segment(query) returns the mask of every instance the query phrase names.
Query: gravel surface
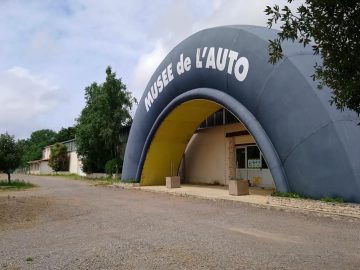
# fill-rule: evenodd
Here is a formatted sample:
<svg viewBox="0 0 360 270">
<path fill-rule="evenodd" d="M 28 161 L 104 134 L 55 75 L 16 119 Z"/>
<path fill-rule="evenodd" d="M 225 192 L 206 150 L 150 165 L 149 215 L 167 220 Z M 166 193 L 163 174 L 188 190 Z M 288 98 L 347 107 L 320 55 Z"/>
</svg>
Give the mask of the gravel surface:
<svg viewBox="0 0 360 270">
<path fill-rule="evenodd" d="M 0 191 L 0 269 L 360 269 L 360 223 L 359 219 L 326 217 L 311 214 L 295 213 L 257 207 L 237 202 L 214 201 L 133 190 L 96 186 L 92 186 L 89 182 L 51 177 L 15 176 L 38 184 L 40 187 L 24 191 Z"/>
</svg>

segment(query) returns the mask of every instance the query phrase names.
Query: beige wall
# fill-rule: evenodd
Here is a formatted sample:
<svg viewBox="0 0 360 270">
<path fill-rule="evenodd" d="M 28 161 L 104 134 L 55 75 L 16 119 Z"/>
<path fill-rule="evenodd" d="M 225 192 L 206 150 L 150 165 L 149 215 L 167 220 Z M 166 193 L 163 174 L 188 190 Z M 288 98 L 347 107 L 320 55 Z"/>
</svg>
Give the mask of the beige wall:
<svg viewBox="0 0 360 270">
<path fill-rule="evenodd" d="M 40 163 L 40 173 L 43 174 L 49 174 L 53 172 L 52 168 L 48 165 L 48 161 L 46 161 L 42 160 Z"/>
<path fill-rule="evenodd" d="M 69 155 L 69 172 L 72 173 L 77 173 L 78 167 L 77 157 L 77 153 L 75 152 L 70 152 Z"/>
<path fill-rule="evenodd" d="M 42 155 L 42 159 L 48 159 L 50 158 L 51 150 L 51 146 L 48 146 L 44 148 L 43 151 Z"/>
<path fill-rule="evenodd" d="M 76 150 L 68 153 L 69 155 L 69 171 L 61 172 L 62 173 L 73 173 L 84 176 L 85 174 L 82 170 L 82 164 L 78 157 Z M 34 163 L 29 164 L 29 170 L 30 174 L 50 174 L 54 172 L 50 166 L 48 164 L 48 160 L 41 160 L 40 162 Z M 47 148 L 44 149 L 43 154 L 44 156 L 46 153 L 46 149 L 51 149 L 47 147 Z M 49 154 L 50 156 L 50 152 L 49 150 Z"/>
<path fill-rule="evenodd" d="M 245 130 L 244 126 L 239 123 L 237 124 L 233 124 L 200 130 L 192 137 L 185 152 L 185 156 L 181 168 L 181 173 L 184 183 L 195 183 L 218 184 L 227 185 L 229 179 L 233 177 L 235 172 L 235 155 L 234 148 L 236 144 L 246 144 L 255 142 L 250 135 L 231 137 L 226 138 L 226 133 L 228 133 Z"/>
<path fill-rule="evenodd" d="M 193 135 L 185 152 L 185 160 L 184 164 L 185 170 L 185 181 L 192 183 L 214 183 L 225 184 L 225 154 L 224 152 L 226 147 L 225 143 L 225 139 L 223 135 L 223 127 L 217 127 L 215 128 L 201 131 Z"/>
<path fill-rule="evenodd" d="M 37 163 L 33 162 L 35 163 L 30 163 L 29 166 L 29 173 L 32 174 L 39 174 L 40 172 L 40 162 L 35 162 Z"/>
<path fill-rule="evenodd" d="M 74 173 L 80 175 L 85 175 L 83 171 L 82 170 L 82 165 L 80 160 L 79 159 L 76 151 L 73 151 L 69 153 L 69 171 L 70 173 Z"/>
</svg>

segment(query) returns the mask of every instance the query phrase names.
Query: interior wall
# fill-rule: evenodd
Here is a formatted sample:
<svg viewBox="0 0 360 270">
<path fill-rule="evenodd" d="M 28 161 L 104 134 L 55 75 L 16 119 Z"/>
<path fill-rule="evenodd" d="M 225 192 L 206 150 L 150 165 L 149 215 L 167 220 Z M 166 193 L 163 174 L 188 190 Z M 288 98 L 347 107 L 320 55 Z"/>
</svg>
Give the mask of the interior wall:
<svg viewBox="0 0 360 270">
<path fill-rule="evenodd" d="M 226 140 L 224 136 L 224 130 L 223 125 L 219 127 L 211 128 L 202 130 L 194 134 L 185 153 L 185 182 L 192 183 L 220 184 L 225 185 L 225 174 L 226 160 L 225 162 L 226 154 L 225 155 L 226 147 Z"/>
<path fill-rule="evenodd" d="M 226 133 L 228 133 L 245 130 L 245 127 L 240 123 L 221 126 L 218 126 L 199 130 L 192 137 L 186 149 L 181 169 L 181 173 L 184 183 L 201 184 L 215 184 L 226 185 L 228 184 L 228 180 L 234 176 L 235 168 L 235 144 L 247 144 L 255 142 L 251 135 L 230 137 L 226 137 Z"/>
</svg>

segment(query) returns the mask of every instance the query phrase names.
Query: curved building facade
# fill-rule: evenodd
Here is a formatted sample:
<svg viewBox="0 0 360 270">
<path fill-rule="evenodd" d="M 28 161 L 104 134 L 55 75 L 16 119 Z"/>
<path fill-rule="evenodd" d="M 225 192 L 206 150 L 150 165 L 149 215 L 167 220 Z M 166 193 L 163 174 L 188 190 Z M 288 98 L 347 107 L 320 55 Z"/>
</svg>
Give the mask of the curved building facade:
<svg viewBox="0 0 360 270">
<path fill-rule="evenodd" d="M 275 65 L 268 64 L 268 40 L 275 38 L 277 31 L 254 26 L 226 26 L 207 29 L 196 33 L 183 41 L 168 54 L 154 73 L 141 98 L 130 133 L 126 150 L 122 176 L 123 180 L 135 180 L 143 185 L 165 184 L 165 176 L 178 174 L 185 151 L 194 133 L 201 133 L 201 123 L 224 108 L 238 119 L 245 129 L 224 134 L 226 138 L 231 138 L 230 133 L 237 135 L 238 139 L 228 139 L 227 145 L 230 162 L 241 160 L 241 155 L 251 155 L 255 149 L 237 146 L 236 140 L 241 141 L 239 136 L 251 134 L 253 140 L 261 151 L 259 158 L 246 160 L 246 166 L 265 166 L 270 172 L 277 190 L 297 192 L 310 197 L 341 197 L 346 200 L 360 202 L 360 128 L 357 124 L 360 120 L 357 114 L 351 111 L 339 111 L 329 103 L 331 93 L 330 89 L 317 90 L 317 84 L 311 77 L 315 63 L 322 60 L 313 54 L 311 48 L 303 48 L 300 44 L 289 42 L 283 43 L 284 58 Z M 224 174 L 226 178 L 238 177 L 230 164 L 227 169 L 229 173 Z"/>
</svg>

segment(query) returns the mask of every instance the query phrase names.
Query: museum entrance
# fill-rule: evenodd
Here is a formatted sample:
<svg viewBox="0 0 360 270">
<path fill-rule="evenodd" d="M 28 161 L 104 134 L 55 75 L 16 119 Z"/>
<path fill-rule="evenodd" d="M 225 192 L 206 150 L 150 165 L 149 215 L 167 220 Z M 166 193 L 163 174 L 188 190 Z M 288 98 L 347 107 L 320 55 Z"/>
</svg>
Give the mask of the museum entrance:
<svg viewBox="0 0 360 270">
<path fill-rule="evenodd" d="M 183 183 L 193 184 L 228 185 L 231 179 L 240 179 L 249 181 L 250 186 L 264 188 L 274 188 L 274 181 L 267 163 L 253 136 L 246 128 L 230 111 L 225 108 L 221 108 L 206 118 L 200 125 L 192 136 L 186 148 L 181 164 L 179 173 Z"/>
<path fill-rule="evenodd" d="M 141 186 L 156 185 L 164 185 L 166 177 L 179 177 L 181 164 L 185 152 L 185 183 L 217 184 L 227 186 L 230 180 L 237 178 L 236 171 L 236 147 L 243 143 L 249 144 L 253 143 L 259 146 L 270 171 L 256 169 L 252 172 L 247 166 L 247 177 L 252 176 L 251 180 L 255 184 L 266 183 L 271 181 L 260 181 L 266 172 L 271 172 L 277 189 L 283 190 L 286 183 L 281 171 L 279 171 L 279 160 L 268 137 L 257 121 L 242 104 L 213 89 L 206 89 L 206 94 L 202 97 L 188 100 L 174 101 L 177 105 L 169 104 L 168 109 L 161 114 L 153 125 L 152 131 L 148 134 L 143 153 L 144 157 L 143 162 L 137 167 Z M 220 98 L 215 101 L 211 100 L 213 95 Z M 201 124 L 206 118 L 206 128 Z M 236 120 L 233 124 L 227 116 Z M 257 170 L 257 175 L 251 174 Z"/>
</svg>

